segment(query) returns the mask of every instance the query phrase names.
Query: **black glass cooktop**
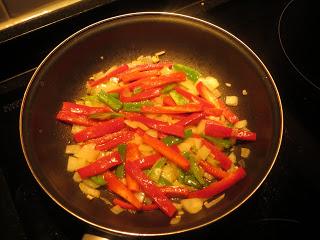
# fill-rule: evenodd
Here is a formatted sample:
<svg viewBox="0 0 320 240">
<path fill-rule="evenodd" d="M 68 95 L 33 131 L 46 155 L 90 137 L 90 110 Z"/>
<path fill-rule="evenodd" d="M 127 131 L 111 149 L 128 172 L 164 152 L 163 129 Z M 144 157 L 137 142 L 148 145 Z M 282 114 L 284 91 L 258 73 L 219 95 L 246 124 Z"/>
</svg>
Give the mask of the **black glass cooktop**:
<svg viewBox="0 0 320 240">
<path fill-rule="evenodd" d="M 224 28 L 242 40 L 260 57 L 272 74 L 281 96 L 284 113 L 284 134 L 281 149 L 275 165 L 264 183 L 250 199 L 234 212 L 215 223 L 194 231 L 160 239 L 205 239 L 218 237 L 241 238 L 277 239 L 281 236 L 288 237 L 306 236 L 316 229 L 312 223 L 316 221 L 319 208 L 319 188 L 318 172 L 320 168 L 319 149 L 320 144 L 319 137 L 320 128 L 317 119 L 319 107 L 319 82 L 315 64 L 315 53 L 318 49 L 316 29 L 316 9 L 310 1 L 296 0 L 291 1 L 281 0 L 258 1 L 252 0 L 172 1 L 130 1 L 118 0 L 38 29 L 0 44 L 1 62 L 0 80 L 1 148 L 0 175 L 0 199 L 1 239 L 35 239 L 48 240 L 81 239 L 85 233 L 94 233 L 103 237 L 103 235 L 67 213 L 53 202 L 42 190 L 33 178 L 24 159 L 20 146 L 18 125 L 19 119 L 19 109 L 25 88 L 36 67 L 47 54 L 60 42 L 71 34 L 85 26 L 102 19 L 125 13 L 141 11 L 165 11 L 182 13 L 203 19 Z"/>
</svg>

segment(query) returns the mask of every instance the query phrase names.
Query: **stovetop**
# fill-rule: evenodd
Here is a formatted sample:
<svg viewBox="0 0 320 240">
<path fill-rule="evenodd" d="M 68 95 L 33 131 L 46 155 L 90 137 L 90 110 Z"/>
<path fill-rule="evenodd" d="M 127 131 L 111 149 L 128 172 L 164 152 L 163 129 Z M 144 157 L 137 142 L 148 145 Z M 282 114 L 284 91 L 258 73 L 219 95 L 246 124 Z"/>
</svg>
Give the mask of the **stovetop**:
<svg viewBox="0 0 320 240">
<path fill-rule="evenodd" d="M 257 237 L 265 239 L 277 239 L 281 236 L 287 237 L 311 234 L 313 229 L 312 219 L 317 219 L 320 187 L 318 182 L 319 157 L 318 150 L 320 146 L 318 138 L 320 131 L 317 121 L 320 99 L 319 80 L 315 72 L 315 54 L 319 48 L 314 34 L 317 12 L 314 3 L 301 0 L 271 0 L 267 1 L 243 0 L 181 1 L 130 1 L 118 0 L 38 29 L 0 44 L 1 62 L 0 80 L 1 148 L 2 155 L 0 163 L 0 199 L 1 239 L 62 239 L 81 239 L 85 233 L 92 232 L 103 237 L 103 235 L 67 213 L 53 202 L 41 189 L 30 173 L 20 147 L 18 123 L 19 123 L 19 110 L 24 91 L 36 67 L 41 61 L 57 44 L 76 31 L 99 20 L 120 14 L 141 11 L 162 11 L 182 13 L 206 20 L 223 28 L 235 35 L 248 45 L 266 65 L 273 77 L 280 93 L 284 112 L 284 134 L 281 148 L 276 162 L 270 174 L 255 194 L 234 212 L 215 223 L 197 230 L 173 236 L 161 237 L 161 239 L 201 239 L 219 237 Z"/>
</svg>

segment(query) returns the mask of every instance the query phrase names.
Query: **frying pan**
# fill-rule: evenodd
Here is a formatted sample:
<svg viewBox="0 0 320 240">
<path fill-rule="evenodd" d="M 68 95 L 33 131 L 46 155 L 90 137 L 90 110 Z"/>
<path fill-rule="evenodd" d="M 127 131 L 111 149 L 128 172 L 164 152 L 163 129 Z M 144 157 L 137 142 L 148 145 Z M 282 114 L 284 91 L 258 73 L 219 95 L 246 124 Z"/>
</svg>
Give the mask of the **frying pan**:
<svg viewBox="0 0 320 240">
<path fill-rule="evenodd" d="M 281 100 L 271 75 L 260 59 L 241 41 L 223 29 L 210 23 L 192 17 L 169 13 L 146 12 L 123 15 L 101 21 L 87 27 L 72 35 L 55 48 L 43 61 L 36 70 L 26 90 L 21 108 L 20 119 L 20 132 L 21 142 L 27 163 L 34 177 L 46 193 L 59 205 L 69 213 L 92 226 L 108 233 L 141 236 L 167 235 L 192 230 L 214 222 L 230 213 L 247 200 L 259 187 L 270 171 L 276 159 L 282 139 L 283 123 Z M 167 217 L 159 211 L 144 212 L 133 214 L 127 212 L 117 215 L 110 212 L 107 205 L 99 200 L 89 201 L 80 191 L 77 184 L 73 182 L 72 175 L 66 171 L 67 157 L 64 153 L 66 144 L 71 141 L 70 127 L 55 120 L 55 116 L 64 101 L 72 101 L 85 94 L 85 83 L 92 74 L 110 66 L 128 62 L 142 55 L 149 55 L 162 50 L 167 51 L 162 59 L 181 63 L 194 67 L 205 75 L 215 76 L 221 83 L 228 82 L 233 87 L 226 87 L 223 83 L 220 88 L 224 95 L 237 95 L 241 100 L 235 112 L 243 119 L 248 119 L 250 129 L 257 131 L 257 141 L 248 145 L 252 152 L 246 163 L 247 177 L 226 192 L 225 200 L 208 210 L 204 209 L 196 215 L 184 214 L 180 223 L 176 225 L 170 225 Z M 245 89 L 249 92 L 246 97 L 240 93 Z M 241 146 L 248 146 L 245 142 Z"/>
</svg>

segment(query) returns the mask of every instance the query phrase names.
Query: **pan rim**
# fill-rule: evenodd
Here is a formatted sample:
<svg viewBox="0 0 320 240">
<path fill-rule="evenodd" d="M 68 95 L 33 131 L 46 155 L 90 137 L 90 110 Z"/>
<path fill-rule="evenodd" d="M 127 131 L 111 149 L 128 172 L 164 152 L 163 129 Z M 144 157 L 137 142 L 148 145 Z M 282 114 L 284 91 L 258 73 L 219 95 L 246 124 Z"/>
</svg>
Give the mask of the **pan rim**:
<svg viewBox="0 0 320 240">
<path fill-rule="evenodd" d="M 261 60 L 256 54 L 256 53 L 237 37 L 226 30 L 212 23 L 198 18 L 187 15 L 170 12 L 165 12 L 148 11 L 144 12 L 136 12 L 124 14 L 104 19 L 87 26 L 74 33 L 58 44 L 42 61 L 37 67 L 28 84 L 24 93 L 21 105 L 19 119 L 19 126 L 20 140 L 24 156 L 28 166 L 33 176 L 40 186 L 51 199 L 62 208 L 78 219 L 96 228 L 111 234 L 117 234 L 131 236 L 142 236 L 146 237 L 151 236 L 163 236 L 177 234 L 186 232 L 198 229 L 213 223 L 233 212 L 251 197 L 258 189 L 266 179 L 273 167 L 278 156 L 281 146 L 283 134 L 284 119 L 283 118 L 283 110 L 280 95 L 276 85 L 270 72 Z M 64 204 L 55 197 L 41 182 L 29 160 L 24 141 L 23 130 L 23 121 L 25 109 L 25 105 L 32 85 L 42 67 L 50 58 L 54 54 L 63 46 L 68 42 L 79 35 L 91 29 L 103 24 L 120 19 L 137 16 L 152 16 L 150 15 L 165 16 L 169 16 L 197 22 L 211 28 L 217 29 L 229 38 L 240 44 L 257 62 L 261 66 L 269 81 L 275 94 L 279 110 L 279 116 L 280 124 L 278 132 L 279 136 L 274 155 L 270 166 L 255 188 L 242 200 L 229 210 L 220 216 L 204 223 L 192 227 L 171 231 L 167 231 L 160 233 L 149 233 L 129 232 L 117 230 L 100 225 L 83 217 L 64 206 Z"/>
</svg>

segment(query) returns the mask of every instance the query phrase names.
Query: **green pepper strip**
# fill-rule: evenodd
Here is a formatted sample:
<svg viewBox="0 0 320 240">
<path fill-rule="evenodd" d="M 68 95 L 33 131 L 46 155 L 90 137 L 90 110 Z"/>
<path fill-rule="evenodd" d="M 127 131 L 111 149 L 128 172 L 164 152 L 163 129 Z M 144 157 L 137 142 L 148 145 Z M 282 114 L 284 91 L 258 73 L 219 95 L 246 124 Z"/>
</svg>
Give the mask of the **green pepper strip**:
<svg viewBox="0 0 320 240">
<path fill-rule="evenodd" d="M 173 90 L 177 85 L 178 84 L 172 83 L 174 84 L 170 84 L 165 87 L 160 91 L 162 95 L 163 94 L 166 94 Z"/>
<path fill-rule="evenodd" d="M 184 65 L 180 64 L 174 64 L 173 67 L 173 69 L 177 71 L 181 71 L 185 73 L 186 74 L 188 79 L 189 79 L 195 83 L 201 75 L 199 72 L 194 69 Z"/>
<path fill-rule="evenodd" d="M 127 112 L 140 112 L 143 105 L 144 106 L 151 106 L 154 104 L 150 101 L 141 101 L 139 102 L 133 102 L 123 103 L 123 110 Z"/>
<path fill-rule="evenodd" d="M 124 115 L 119 113 L 111 112 L 107 112 L 109 113 L 97 113 L 89 115 L 89 118 L 99 120 L 105 120 L 121 117 L 125 116 Z"/>
<path fill-rule="evenodd" d="M 121 109 L 123 104 L 122 103 L 120 100 L 107 93 L 102 90 L 98 93 L 98 99 L 102 102 L 106 104 L 114 110 L 117 111 Z"/>
<path fill-rule="evenodd" d="M 162 139 L 162 143 L 163 142 L 168 146 L 169 146 L 180 143 L 184 140 L 180 138 L 175 136 L 170 135 Z"/>
<path fill-rule="evenodd" d="M 197 189 L 201 189 L 202 187 L 201 185 L 197 180 L 192 174 L 186 174 L 184 178 L 184 184 L 188 185 L 189 186 L 193 187 Z"/>
<path fill-rule="evenodd" d="M 97 176 L 93 176 L 89 179 L 91 180 L 95 183 L 101 186 L 106 184 L 106 183 L 102 175 L 95 175 Z"/>
<path fill-rule="evenodd" d="M 201 185 L 205 185 L 205 182 L 203 178 L 203 175 L 200 168 L 199 167 L 194 157 L 188 152 L 186 152 L 185 154 L 184 152 L 184 157 L 188 160 L 190 164 L 190 168 L 189 172 L 194 175 L 194 176 Z"/>
<path fill-rule="evenodd" d="M 165 178 L 161 176 L 160 175 L 158 182 L 160 185 L 168 186 L 172 186 L 172 183 Z"/>
<path fill-rule="evenodd" d="M 166 158 L 160 158 L 152 167 L 148 175 L 150 179 L 156 182 L 158 182 L 159 179 L 161 175 L 162 169 L 162 168 L 166 163 Z"/>
<path fill-rule="evenodd" d="M 118 145 L 118 151 L 120 155 L 120 159 L 121 159 L 123 163 L 117 166 L 116 170 L 115 171 L 115 175 L 119 178 L 121 179 L 125 177 L 124 163 L 125 161 L 127 145 L 125 144 L 122 144 Z"/>
<path fill-rule="evenodd" d="M 190 102 L 175 90 L 173 90 L 169 92 L 169 94 L 177 105 L 184 105 L 189 103 Z"/>
<path fill-rule="evenodd" d="M 201 133 L 201 137 L 202 137 L 218 146 L 220 148 L 224 149 L 228 149 L 233 146 L 233 141 L 230 139 L 225 139 L 217 138 L 209 136 L 202 134 Z"/>
</svg>

